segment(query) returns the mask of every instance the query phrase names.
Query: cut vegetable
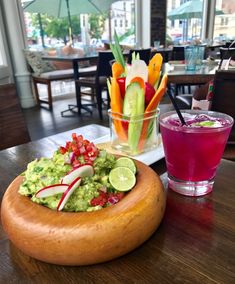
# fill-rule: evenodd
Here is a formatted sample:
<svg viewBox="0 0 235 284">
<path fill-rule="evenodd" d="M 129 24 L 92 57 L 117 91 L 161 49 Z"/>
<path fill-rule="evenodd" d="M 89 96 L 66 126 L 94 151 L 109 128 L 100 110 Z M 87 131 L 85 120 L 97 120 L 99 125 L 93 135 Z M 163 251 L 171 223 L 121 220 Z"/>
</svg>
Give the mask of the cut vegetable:
<svg viewBox="0 0 235 284">
<path fill-rule="evenodd" d="M 69 185 L 67 189 L 63 194 L 58 204 L 57 209 L 59 211 L 61 211 L 64 207 L 69 198 L 77 187 L 79 186 L 81 182 L 81 178 L 79 177 L 77 178 Z"/>
<path fill-rule="evenodd" d="M 130 117 L 128 129 L 128 144 L 133 154 L 137 154 L 137 150 L 138 142 L 140 137 L 143 121 L 142 119 L 144 114 L 145 105 L 144 90 L 140 85 L 138 82 L 133 82 L 127 87 L 124 101 L 123 110 L 123 115 L 126 116 Z M 143 81 L 140 77 L 139 79 L 143 82 Z M 142 86 L 145 85 L 143 84 L 145 83 L 141 84 Z"/>
<path fill-rule="evenodd" d="M 121 47 L 119 43 L 118 37 L 115 29 L 114 34 L 114 38 L 115 44 L 110 43 L 110 47 L 112 51 L 114 57 L 117 62 L 124 68 L 125 68 L 125 62 Z"/>
<path fill-rule="evenodd" d="M 146 108 L 153 97 L 155 93 L 155 90 L 153 86 L 147 82 L 145 82 L 145 106 Z"/>
<path fill-rule="evenodd" d="M 114 167 L 116 168 L 117 167 L 126 167 L 130 169 L 135 175 L 136 173 L 136 167 L 135 162 L 131 159 L 127 157 L 120 157 L 122 158 L 118 158 L 115 163 Z"/>
<path fill-rule="evenodd" d="M 38 198 L 42 198 L 55 195 L 56 194 L 63 193 L 68 189 L 69 185 L 67 184 L 55 184 L 43 188 L 36 192 L 35 197 Z"/>
<path fill-rule="evenodd" d="M 127 136 L 124 129 L 123 130 L 122 122 L 119 120 L 118 119 L 122 113 L 123 103 L 123 102 L 120 91 L 119 85 L 116 78 L 111 78 L 111 109 L 113 113 L 113 118 L 115 130 L 120 140 L 125 141 L 127 140 Z M 119 113 L 118 114 L 116 118 L 115 113 Z"/>
<path fill-rule="evenodd" d="M 160 53 L 156 53 L 153 57 L 149 62 L 148 69 L 148 80 L 145 80 L 153 86 L 155 86 L 155 84 L 159 78 L 160 76 L 160 72 L 162 64 L 163 59 L 161 54 Z"/>
<path fill-rule="evenodd" d="M 148 68 L 146 64 L 143 60 L 135 60 L 128 70 L 126 78 L 126 88 L 127 88 L 133 78 L 138 77 L 142 78 L 144 82 L 148 81 Z"/>
<path fill-rule="evenodd" d="M 109 180 L 111 184 L 116 190 L 121 191 L 128 191 L 132 189 L 135 185 L 136 183 L 136 179 L 135 175 L 129 168 L 125 167 L 119 167 L 112 169 L 110 173 L 109 174 Z"/>
<path fill-rule="evenodd" d="M 167 74 L 164 74 L 161 81 L 160 85 L 157 91 L 156 91 L 154 96 L 147 107 L 145 111 L 146 112 L 150 112 L 156 109 L 161 99 L 166 92 L 167 86 L 168 77 Z"/>
<path fill-rule="evenodd" d="M 155 110 L 156 110 L 159 103 L 162 97 L 165 93 L 167 88 L 167 81 L 168 79 L 167 74 L 164 74 L 159 87 L 154 96 L 145 110 L 145 112 L 144 117 L 146 118 Z M 139 141 L 139 145 L 138 147 L 139 151 L 142 151 L 144 147 L 147 138 L 148 132 L 148 127 L 151 120 L 152 119 L 148 119 L 144 121 L 140 137 Z"/>
<path fill-rule="evenodd" d="M 119 78 L 125 71 L 121 64 L 119 62 L 115 61 L 112 65 L 112 76 L 115 78 Z"/>
<path fill-rule="evenodd" d="M 63 178 L 61 182 L 67 184 L 71 184 L 75 179 L 79 177 L 83 177 L 92 176 L 94 173 L 94 169 L 91 165 L 85 164 L 83 164 L 74 168 L 65 176 Z"/>
<path fill-rule="evenodd" d="M 144 104 L 144 83 L 143 79 L 139 78 L 138 77 L 139 82 L 137 82 L 137 78 L 136 77 L 134 82 L 133 82 L 127 87 L 123 105 L 123 115 L 126 116 L 134 116 L 143 114 L 144 112 L 145 105 Z"/>
<path fill-rule="evenodd" d="M 126 78 L 124 77 L 119 77 L 121 78 L 117 78 L 117 80 L 119 87 L 122 99 L 124 99 L 125 95 L 125 84 Z"/>
</svg>

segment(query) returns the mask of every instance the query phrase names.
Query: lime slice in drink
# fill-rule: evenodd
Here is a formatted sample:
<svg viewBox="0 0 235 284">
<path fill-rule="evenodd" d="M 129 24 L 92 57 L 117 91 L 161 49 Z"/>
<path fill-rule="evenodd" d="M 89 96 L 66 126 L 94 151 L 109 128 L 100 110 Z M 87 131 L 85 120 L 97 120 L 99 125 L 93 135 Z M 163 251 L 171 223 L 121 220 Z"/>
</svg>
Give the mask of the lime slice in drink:
<svg viewBox="0 0 235 284">
<path fill-rule="evenodd" d="M 120 157 L 122 158 L 118 158 L 116 162 L 114 167 L 116 168 L 117 167 L 126 167 L 130 169 L 135 175 L 136 173 L 136 167 L 135 162 L 131 159 L 127 157 Z"/>
<path fill-rule="evenodd" d="M 136 178 L 135 175 L 129 168 L 125 167 L 117 167 L 113 169 L 112 169 L 109 174 L 109 179 L 110 183 L 116 190 L 121 191 L 128 191 L 134 187 L 136 182 Z"/>
</svg>

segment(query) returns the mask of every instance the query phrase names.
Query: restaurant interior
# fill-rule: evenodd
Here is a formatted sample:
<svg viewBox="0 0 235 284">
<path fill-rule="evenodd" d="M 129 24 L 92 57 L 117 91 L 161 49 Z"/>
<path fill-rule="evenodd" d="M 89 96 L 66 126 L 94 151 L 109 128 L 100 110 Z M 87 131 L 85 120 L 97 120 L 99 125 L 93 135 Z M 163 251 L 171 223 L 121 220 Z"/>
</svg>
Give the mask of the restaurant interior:
<svg viewBox="0 0 235 284">
<path fill-rule="evenodd" d="M 12 1 L 2 0 L 0 4 L 0 196 L 1 203 L 0 244 L 0 283 L 234 283 L 235 259 L 234 189 L 235 179 L 235 0 L 128 0 L 124 1 L 106 0 L 16 0 Z M 83 184 L 82 178 L 88 179 L 96 174 L 95 159 L 103 150 L 119 159 L 125 157 L 135 161 L 135 183 L 131 191 L 115 188 L 110 171 L 109 178 L 113 195 L 106 200 L 102 210 L 91 209 L 77 210 L 95 212 L 66 212 L 69 201 L 73 196 L 74 182 Z M 30 162 L 44 159 L 54 159 L 53 153 L 66 154 L 69 161 L 62 160 L 71 172 L 82 165 L 87 167 L 78 178 L 67 182 L 69 173 L 52 185 L 44 183 L 45 188 L 54 186 L 54 195 L 64 193 L 54 210 L 38 205 L 16 191 L 21 188 L 22 178 L 33 173 L 25 174 L 30 168 Z M 197 127 L 208 129 L 204 133 L 189 139 L 183 136 L 181 144 L 173 133 L 167 137 L 163 118 L 171 111 L 178 120 L 172 131 L 189 126 L 187 115 L 200 113 L 204 117 Z M 209 119 L 218 112 L 226 116 L 227 138 L 220 136 L 220 127 L 224 127 L 221 114 L 219 120 L 220 126 L 208 126 Z M 186 174 L 177 176 L 174 161 L 178 168 L 192 176 L 197 172 L 199 179 L 187 181 L 187 185 L 183 184 Z M 98 206 L 109 188 L 104 185 L 94 201 Z M 208 149 L 197 150 L 207 144 L 206 139 L 211 141 Z M 213 168 L 209 179 L 205 173 L 209 167 Z M 76 158 L 78 151 L 83 157 L 83 162 Z M 121 165 L 126 174 L 130 169 L 125 165 Z M 48 165 L 48 170 L 56 181 L 53 171 Z M 119 176 L 119 183 L 129 183 Z M 38 166 L 34 172 L 43 170 Z M 66 190 L 72 192 L 64 196 Z"/>
</svg>

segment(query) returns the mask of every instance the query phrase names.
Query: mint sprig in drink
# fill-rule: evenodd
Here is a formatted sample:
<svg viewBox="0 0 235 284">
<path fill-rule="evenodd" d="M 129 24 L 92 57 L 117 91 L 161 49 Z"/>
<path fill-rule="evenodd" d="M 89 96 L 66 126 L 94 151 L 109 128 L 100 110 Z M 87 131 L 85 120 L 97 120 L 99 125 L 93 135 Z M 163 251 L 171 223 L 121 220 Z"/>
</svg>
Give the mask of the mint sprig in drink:
<svg viewBox="0 0 235 284">
<path fill-rule="evenodd" d="M 162 136 L 168 174 L 169 187 L 180 194 L 191 196 L 198 196 L 206 194 L 212 191 L 216 170 L 219 164 L 225 148 L 227 140 L 233 124 L 233 118 L 225 114 L 216 112 L 196 111 L 190 110 L 181 112 L 187 124 L 183 126 L 175 111 L 163 114 L 160 118 L 160 128 Z"/>
</svg>

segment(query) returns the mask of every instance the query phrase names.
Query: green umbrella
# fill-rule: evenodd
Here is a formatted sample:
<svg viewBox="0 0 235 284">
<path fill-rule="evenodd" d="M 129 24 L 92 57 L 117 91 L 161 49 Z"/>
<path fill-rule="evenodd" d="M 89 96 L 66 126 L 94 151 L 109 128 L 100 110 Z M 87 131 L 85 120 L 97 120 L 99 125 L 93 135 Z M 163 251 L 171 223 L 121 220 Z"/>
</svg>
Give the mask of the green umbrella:
<svg viewBox="0 0 235 284">
<path fill-rule="evenodd" d="M 24 12 L 47 14 L 51 16 L 58 17 L 68 17 L 69 27 L 69 34 L 71 40 L 72 38 L 71 15 L 88 14 L 102 13 L 110 9 L 111 4 L 118 0 L 33 0 L 24 4 Z"/>
<path fill-rule="evenodd" d="M 203 1 L 201 0 L 194 0 L 186 2 L 175 9 L 171 10 L 168 14 L 167 16 L 170 20 L 181 19 L 200 18 L 202 18 L 203 12 Z M 216 10 L 216 14 L 222 14 L 224 13 L 220 10 Z"/>
</svg>

